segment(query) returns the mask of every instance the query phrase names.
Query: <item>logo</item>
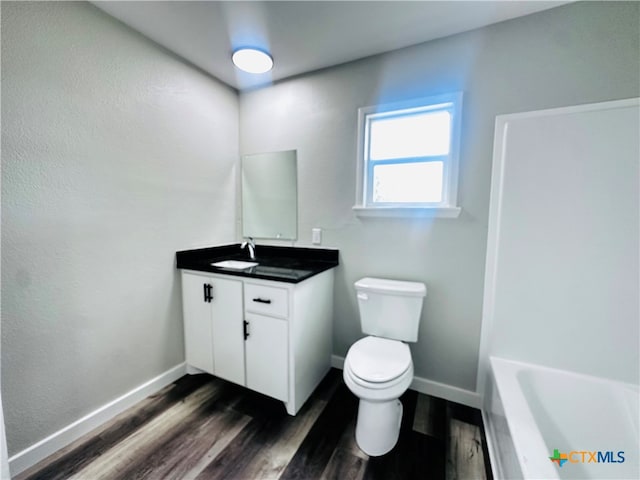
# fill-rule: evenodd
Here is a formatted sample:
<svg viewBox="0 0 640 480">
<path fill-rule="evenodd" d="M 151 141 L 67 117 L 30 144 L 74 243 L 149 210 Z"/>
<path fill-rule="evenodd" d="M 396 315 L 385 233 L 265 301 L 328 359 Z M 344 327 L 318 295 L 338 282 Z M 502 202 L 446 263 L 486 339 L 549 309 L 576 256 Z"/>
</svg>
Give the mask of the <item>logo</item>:
<svg viewBox="0 0 640 480">
<path fill-rule="evenodd" d="M 554 449 L 553 456 L 547 458 L 556 463 L 560 468 L 567 462 L 575 464 L 576 463 L 623 463 L 625 460 L 624 451 L 571 451 L 568 453 L 561 453 L 558 449 Z"/>
<path fill-rule="evenodd" d="M 559 453 L 559 449 L 554 449 L 554 454 L 552 457 L 548 457 L 550 458 L 552 462 L 556 462 L 559 466 L 560 467 L 562 467 L 565 462 L 567 462 L 567 454 L 563 453 Z"/>
</svg>

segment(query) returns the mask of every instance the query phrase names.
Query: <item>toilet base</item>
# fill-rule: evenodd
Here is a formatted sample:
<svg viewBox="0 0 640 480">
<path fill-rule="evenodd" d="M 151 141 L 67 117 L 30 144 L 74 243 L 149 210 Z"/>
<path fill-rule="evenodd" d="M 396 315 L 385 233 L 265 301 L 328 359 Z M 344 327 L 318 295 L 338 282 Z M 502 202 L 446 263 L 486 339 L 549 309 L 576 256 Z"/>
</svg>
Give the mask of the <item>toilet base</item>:
<svg viewBox="0 0 640 480">
<path fill-rule="evenodd" d="M 372 402 L 364 399 L 360 399 L 358 411 L 356 430 L 355 435 L 357 444 L 362 451 L 370 456 L 379 456 L 387 453 L 394 448 L 398 440 L 403 410 L 403 404 L 397 399 L 381 402 Z"/>
</svg>

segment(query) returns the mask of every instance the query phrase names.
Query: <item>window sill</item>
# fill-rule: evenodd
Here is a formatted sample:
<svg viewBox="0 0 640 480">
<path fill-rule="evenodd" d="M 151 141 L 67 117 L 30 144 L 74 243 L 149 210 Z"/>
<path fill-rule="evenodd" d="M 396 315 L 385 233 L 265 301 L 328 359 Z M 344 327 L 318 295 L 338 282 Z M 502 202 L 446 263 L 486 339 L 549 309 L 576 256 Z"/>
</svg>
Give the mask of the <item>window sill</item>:
<svg viewBox="0 0 640 480">
<path fill-rule="evenodd" d="M 370 207 L 354 206 L 353 211 L 360 217 L 409 217 L 432 218 L 457 218 L 460 214 L 462 209 L 459 207 Z"/>
</svg>

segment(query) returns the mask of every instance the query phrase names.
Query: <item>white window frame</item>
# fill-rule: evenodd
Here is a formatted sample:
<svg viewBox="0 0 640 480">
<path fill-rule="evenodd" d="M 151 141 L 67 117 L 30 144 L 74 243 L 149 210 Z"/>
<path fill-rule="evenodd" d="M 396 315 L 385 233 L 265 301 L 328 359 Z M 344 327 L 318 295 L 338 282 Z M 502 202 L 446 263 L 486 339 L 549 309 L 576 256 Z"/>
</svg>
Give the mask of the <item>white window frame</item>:
<svg viewBox="0 0 640 480">
<path fill-rule="evenodd" d="M 393 103 L 363 107 L 358 110 L 358 144 L 356 202 L 353 209 L 358 216 L 420 216 L 454 218 L 459 216 L 461 209 L 457 204 L 457 194 L 462 101 L 462 92 L 451 93 Z M 442 160 L 444 165 L 443 169 L 442 202 L 413 204 L 389 203 L 375 205 L 368 199 L 372 173 L 372 167 L 376 162 L 369 162 L 369 140 L 368 135 L 370 122 L 376 118 L 397 117 L 413 113 L 446 110 L 452 114 L 452 125 L 449 154 L 444 156 L 432 157 L 424 157 L 424 161 Z M 413 158 L 400 158 L 393 161 L 398 164 L 417 160 Z"/>
</svg>

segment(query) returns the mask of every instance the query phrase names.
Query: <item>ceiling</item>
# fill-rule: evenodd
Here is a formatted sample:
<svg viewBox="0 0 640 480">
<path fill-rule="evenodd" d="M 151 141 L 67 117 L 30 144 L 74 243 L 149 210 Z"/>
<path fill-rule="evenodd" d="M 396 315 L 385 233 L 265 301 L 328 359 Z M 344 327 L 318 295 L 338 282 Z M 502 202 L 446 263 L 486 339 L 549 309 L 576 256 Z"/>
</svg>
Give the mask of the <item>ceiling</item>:
<svg viewBox="0 0 640 480">
<path fill-rule="evenodd" d="M 97 7 L 229 85 L 240 90 L 311 71 L 462 32 L 569 3 L 565 1 L 522 1 L 260 1 L 93 1 Z M 275 63 L 273 70 L 267 74 L 253 75 L 243 73 L 233 66 L 230 59 L 232 51 L 241 46 L 258 46 L 271 52 Z"/>
</svg>

